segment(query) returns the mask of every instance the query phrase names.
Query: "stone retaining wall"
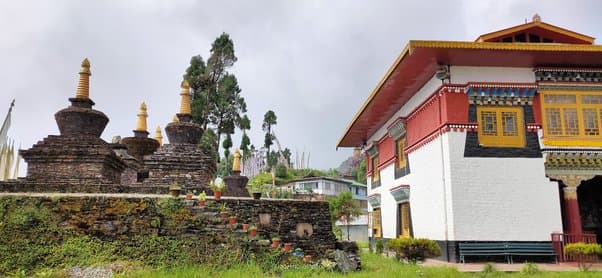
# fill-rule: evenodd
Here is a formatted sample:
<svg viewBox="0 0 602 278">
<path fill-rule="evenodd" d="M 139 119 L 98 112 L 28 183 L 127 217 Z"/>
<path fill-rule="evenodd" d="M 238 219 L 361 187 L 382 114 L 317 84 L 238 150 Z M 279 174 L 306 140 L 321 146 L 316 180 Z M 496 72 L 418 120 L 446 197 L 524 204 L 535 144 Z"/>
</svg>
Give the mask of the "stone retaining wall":
<svg viewBox="0 0 602 278">
<path fill-rule="evenodd" d="M 293 243 L 293 248 L 300 247 L 308 254 L 318 257 L 324 256 L 335 249 L 336 238 L 332 232 L 328 206 L 327 202 L 288 200 L 256 200 L 243 198 L 223 199 L 219 201 L 207 200 L 207 205 L 199 208 L 197 200 L 189 201 L 157 195 L 156 197 L 124 195 L 123 197 L 110 196 L 86 196 L 66 195 L 30 196 L 29 195 L 0 195 L 0 204 L 7 198 L 17 198 L 19 202 L 35 203 L 38 209 L 52 211 L 52 217 L 56 218 L 61 228 L 70 230 L 78 234 L 83 234 L 109 240 L 127 240 L 135 236 L 153 235 L 174 238 L 182 238 L 197 237 L 204 240 L 209 238 L 230 235 L 247 239 L 248 234 L 242 231 L 242 223 L 257 225 L 259 235 L 253 239 L 259 241 L 279 237 L 283 243 Z M 220 207 L 225 205 L 227 213 L 236 217 L 236 225 L 229 225 L 227 218 L 220 217 Z"/>
</svg>

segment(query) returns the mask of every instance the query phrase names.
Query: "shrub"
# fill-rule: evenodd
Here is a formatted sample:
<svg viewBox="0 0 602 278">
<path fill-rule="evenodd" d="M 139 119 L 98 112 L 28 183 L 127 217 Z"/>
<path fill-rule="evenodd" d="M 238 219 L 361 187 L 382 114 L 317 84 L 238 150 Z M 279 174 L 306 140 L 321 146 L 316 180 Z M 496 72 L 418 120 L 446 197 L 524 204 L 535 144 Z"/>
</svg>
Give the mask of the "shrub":
<svg viewBox="0 0 602 278">
<path fill-rule="evenodd" d="M 376 249 L 376 253 L 378 254 L 382 254 L 384 249 L 384 245 L 382 239 L 378 238 L 380 239 L 377 239 L 375 249 Z"/>
<path fill-rule="evenodd" d="M 541 273 L 541 271 L 536 264 L 532 263 L 527 263 L 521 268 L 520 273 L 524 275 L 536 275 Z"/>
<path fill-rule="evenodd" d="M 400 259 L 408 260 L 412 262 L 420 261 L 426 258 L 439 256 L 441 252 L 439 247 L 435 241 L 429 239 L 413 238 L 395 238 L 387 242 L 387 248 L 394 251 L 397 259 L 402 260 Z"/>
<path fill-rule="evenodd" d="M 602 247 L 600 244 L 590 243 L 584 243 L 581 242 L 577 243 L 573 243 L 565 245 L 564 250 L 565 254 L 576 257 L 579 267 L 583 271 L 587 271 L 595 260 L 595 257 L 602 255 Z"/>
</svg>

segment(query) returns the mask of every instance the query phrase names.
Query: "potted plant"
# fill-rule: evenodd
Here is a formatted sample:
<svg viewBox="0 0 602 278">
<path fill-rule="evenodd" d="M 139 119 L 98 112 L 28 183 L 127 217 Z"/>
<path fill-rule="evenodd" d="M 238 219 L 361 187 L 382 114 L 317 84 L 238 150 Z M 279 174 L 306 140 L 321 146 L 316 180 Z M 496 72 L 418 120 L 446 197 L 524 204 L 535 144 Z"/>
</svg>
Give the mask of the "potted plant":
<svg viewBox="0 0 602 278">
<path fill-rule="evenodd" d="M 298 247 L 298 249 L 297 247 L 294 251 L 294 255 L 300 257 L 298 256 L 302 256 L 303 252 L 303 250 L 302 249 Z"/>
<path fill-rule="evenodd" d="M 242 228 L 243 232 L 247 232 L 249 228 L 249 224 L 242 224 Z"/>
<path fill-rule="evenodd" d="M 193 193 L 191 191 L 187 191 L 185 199 L 188 200 L 192 200 Z"/>
<path fill-rule="evenodd" d="M 273 237 L 272 240 L 272 247 L 276 248 L 279 247 L 280 243 L 280 238 L 276 237 Z"/>
<path fill-rule="evenodd" d="M 311 263 L 312 256 L 310 255 L 305 255 L 303 259 L 304 263 L 308 263 L 307 264 Z"/>
<path fill-rule="evenodd" d="M 249 228 L 249 232 L 251 237 L 255 237 L 257 234 L 257 227 L 255 225 L 251 225 Z"/>
<path fill-rule="evenodd" d="M 170 185 L 169 189 L 170 195 L 174 197 L 178 197 L 180 195 L 182 188 L 176 183 L 174 183 Z"/>
<path fill-rule="evenodd" d="M 284 251 L 286 252 L 290 252 L 292 247 L 292 244 L 290 243 L 284 243 Z"/>
<path fill-rule="evenodd" d="M 249 190 L 253 198 L 257 200 L 261 198 L 262 193 L 263 189 L 263 184 L 267 182 L 268 182 L 262 175 L 258 175 L 251 179 L 249 183 L 250 187 Z"/>
<path fill-rule="evenodd" d="M 200 193 L 198 197 L 199 199 L 199 205 L 200 207 L 204 207 L 206 203 L 206 194 L 204 190 L 201 194 Z"/>
<path fill-rule="evenodd" d="M 220 217 L 222 220 L 226 220 L 228 213 L 226 203 L 221 203 L 218 208 L 220 216 Z"/>
<path fill-rule="evenodd" d="M 222 192 L 226 189 L 226 186 L 224 182 L 220 180 L 221 181 L 217 181 L 217 178 L 216 181 L 211 181 L 209 185 L 209 186 L 213 191 L 215 200 L 220 200 Z"/>
<path fill-rule="evenodd" d="M 235 225 L 236 223 L 236 216 L 232 215 L 229 217 L 229 224 L 231 225 Z"/>
</svg>

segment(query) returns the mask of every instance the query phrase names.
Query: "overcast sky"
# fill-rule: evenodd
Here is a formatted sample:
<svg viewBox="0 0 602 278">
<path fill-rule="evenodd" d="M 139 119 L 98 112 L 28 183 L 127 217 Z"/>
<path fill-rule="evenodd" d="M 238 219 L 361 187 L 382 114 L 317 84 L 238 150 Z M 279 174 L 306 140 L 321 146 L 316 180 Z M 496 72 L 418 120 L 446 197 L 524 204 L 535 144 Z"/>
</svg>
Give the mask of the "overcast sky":
<svg viewBox="0 0 602 278">
<path fill-rule="evenodd" d="M 237 77 L 248 106 L 249 116 L 252 122 L 251 139 L 255 147 L 263 144 L 261 125 L 264 113 L 271 108 L 279 119 L 275 131 L 282 145 L 296 152 L 311 152 L 310 167 L 325 169 L 338 166 L 352 151 L 348 149 L 335 150 L 336 144 L 354 114 L 410 39 L 473 40 L 481 34 L 521 24 L 538 12 L 545 22 L 598 38 L 602 37 L 602 1 L 467 1 L 301 1 L 275 1 L 112 1 L 0 1 L 0 122 L 4 117 L 12 98 L 16 99 L 10 136 L 27 148 L 49 134 L 59 134 L 53 113 L 69 105 L 67 98 L 74 97 L 81 60 L 87 56 L 91 62 L 91 97 L 96 103 L 95 109 L 102 111 L 111 119 L 102 137 L 109 142 L 114 135 L 132 136 L 138 108 L 142 100 L 148 104 L 148 125 L 152 135 L 157 125 L 165 127 L 179 106 L 179 85 L 191 56 L 199 54 L 207 59 L 212 41 L 224 31 L 233 39 L 238 60 L 232 71 Z M 241 142 L 237 135 L 235 145 Z"/>
</svg>

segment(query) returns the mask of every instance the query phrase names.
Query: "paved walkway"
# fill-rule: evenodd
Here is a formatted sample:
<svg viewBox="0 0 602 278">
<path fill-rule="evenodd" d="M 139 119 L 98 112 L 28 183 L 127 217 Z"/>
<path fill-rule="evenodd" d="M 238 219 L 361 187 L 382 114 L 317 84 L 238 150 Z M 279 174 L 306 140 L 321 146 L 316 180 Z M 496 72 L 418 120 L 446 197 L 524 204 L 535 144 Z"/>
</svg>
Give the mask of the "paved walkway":
<svg viewBox="0 0 602 278">
<path fill-rule="evenodd" d="M 431 259 L 427 259 L 422 265 L 427 266 L 445 266 L 457 268 L 460 272 L 477 272 L 482 271 L 486 264 L 487 263 L 467 263 L 463 264 L 459 263 L 449 263 L 449 262 Z M 541 270 L 550 271 L 579 271 L 577 263 L 560 263 L 556 264 L 550 263 L 536 263 L 537 267 Z M 510 272 L 519 271 L 523 268 L 525 264 L 521 263 L 510 264 L 502 263 L 493 263 L 496 270 L 501 271 Z M 593 265 L 592 270 L 602 270 L 602 263 L 598 263 Z"/>
</svg>

